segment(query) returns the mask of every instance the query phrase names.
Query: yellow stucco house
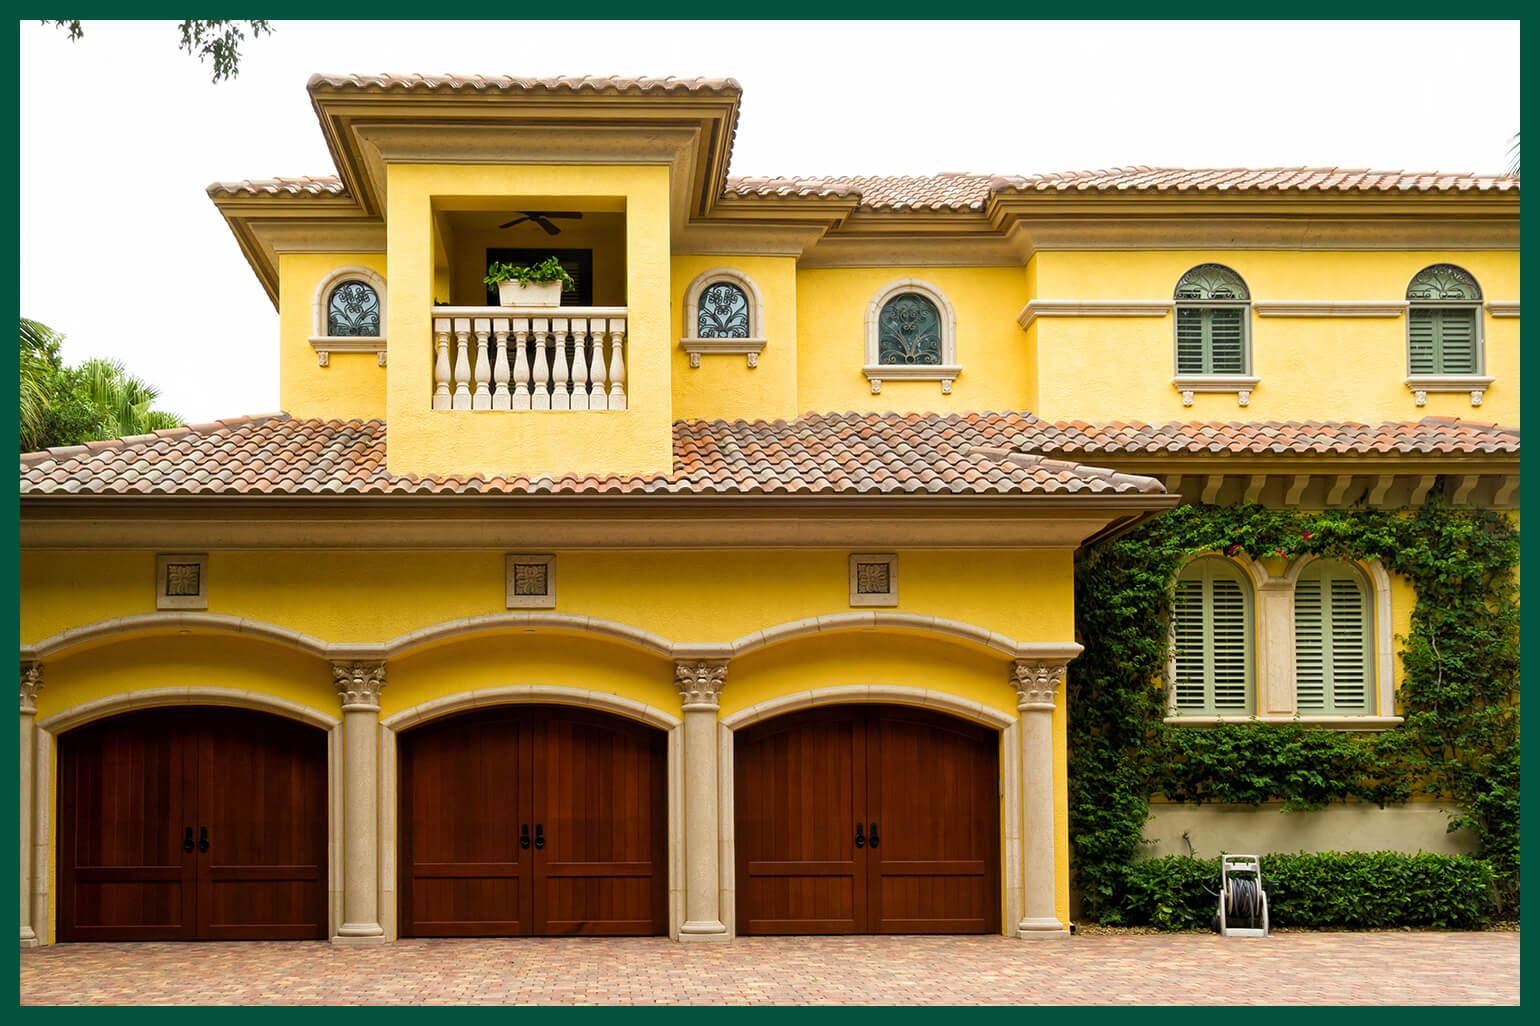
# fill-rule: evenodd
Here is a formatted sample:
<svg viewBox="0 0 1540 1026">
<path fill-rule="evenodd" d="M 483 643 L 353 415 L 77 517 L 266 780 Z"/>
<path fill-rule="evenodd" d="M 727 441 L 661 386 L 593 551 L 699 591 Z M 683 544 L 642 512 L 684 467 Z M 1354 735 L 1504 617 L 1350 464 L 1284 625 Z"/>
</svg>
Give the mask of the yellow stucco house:
<svg viewBox="0 0 1540 1026">
<path fill-rule="evenodd" d="M 1517 178 L 1307 169 L 1127 169 L 1047 175 L 753 180 L 728 176 L 741 90 L 732 80 L 315 75 L 307 88 L 339 175 L 215 184 L 208 191 L 278 311 L 282 411 L 21 457 L 21 941 L 313 936 L 356 945 L 433 935 L 662 934 L 687 942 L 754 933 L 999 932 L 1025 938 L 1066 936 L 1072 914 L 1064 678 L 1075 673 L 1074 560 L 1086 544 L 1184 502 L 1310 507 L 1418 505 L 1436 487 L 1454 504 L 1518 508 L 1519 206 Z M 1410 616 L 1411 588 L 1376 565 L 1284 566 L 1218 553 L 1187 570 L 1194 642 L 1172 685 L 1172 710 L 1204 723 L 1251 717 L 1371 731 L 1398 723 L 1393 640 Z M 1295 599 L 1308 580 L 1350 595 L 1358 620 L 1323 691 L 1297 686 Z M 555 255 L 576 286 L 557 303 L 504 306 L 482 281 L 489 262 Z M 1354 830 L 1430 830 L 1403 809 L 1389 829 L 1370 816 Z"/>
</svg>

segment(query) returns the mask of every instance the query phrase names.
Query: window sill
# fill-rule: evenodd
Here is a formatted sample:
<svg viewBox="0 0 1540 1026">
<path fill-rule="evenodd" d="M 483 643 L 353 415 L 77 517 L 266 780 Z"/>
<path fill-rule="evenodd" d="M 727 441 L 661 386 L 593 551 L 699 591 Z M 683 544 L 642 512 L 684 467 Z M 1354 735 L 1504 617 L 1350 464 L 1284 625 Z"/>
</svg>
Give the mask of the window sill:
<svg viewBox="0 0 1540 1026">
<path fill-rule="evenodd" d="M 883 382 L 887 380 L 898 381 L 940 381 L 942 394 L 951 394 L 954 380 L 963 372 L 961 365 L 866 365 L 861 369 L 870 382 L 872 395 L 881 394 Z"/>
<path fill-rule="evenodd" d="M 746 357 L 748 368 L 756 368 L 759 357 L 768 342 L 763 338 L 706 338 L 688 337 L 680 339 L 679 347 L 689 355 L 689 364 L 691 368 L 700 368 L 701 355 L 742 355 Z"/>
<path fill-rule="evenodd" d="M 1469 392 L 1471 406 L 1482 406 L 1485 391 L 1495 379 L 1491 376 L 1473 375 L 1410 375 L 1405 380 L 1406 387 L 1412 391 L 1416 405 L 1420 407 L 1426 405 L 1426 397 L 1429 392 Z"/>
<path fill-rule="evenodd" d="M 1193 395 L 1198 392 L 1234 392 L 1237 396 L 1238 406 L 1245 407 L 1249 405 L 1252 391 L 1261 379 L 1256 376 L 1232 375 L 1177 375 L 1172 380 L 1173 387 L 1181 393 L 1183 406 L 1188 407 L 1193 406 Z"/>
<path fill-rule="evenodd" d="M 331 353 L 375 353 L 378 366 L 385 367 L 387 363 L 386 356 L 386 341 L 385 337 L 363 336 L 313 336 L 308 341 L 317 354 L 319 367 L 328 367 Z"/>
<path fill-rule="evenodd" d="M 1398 716 L 1361 715 L 1286 715 L 1270 714 L 1266 715 L 1232 716 L 1200 715 L 1167 715 L 1163 721 L 1167 725 L 1190 726 L 1212 726 L 1224 724 L 1239 723 L 1287 724 L 1297 722 L 1303 725 L 1332 729 L 1374 731 L 1389 729 L 1401 724 L 1405 718 Z"/>
</svg>

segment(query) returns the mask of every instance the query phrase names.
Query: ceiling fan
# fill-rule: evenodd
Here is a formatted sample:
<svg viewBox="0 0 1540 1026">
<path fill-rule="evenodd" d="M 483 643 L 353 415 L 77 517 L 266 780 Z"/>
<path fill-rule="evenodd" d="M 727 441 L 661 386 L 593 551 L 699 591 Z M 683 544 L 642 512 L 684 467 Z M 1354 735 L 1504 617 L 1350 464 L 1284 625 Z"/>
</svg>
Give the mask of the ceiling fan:
<svg viewBox="0 0 1540 1026">
<path fill-rule="evenodd" d="M 575 211 L 519 211 L 523 216 L 497 226 L 501 228 L 508 228 L 526 221 L 530 221 L 538 225 L 550 236 L 558 235 L 561 229 L 551 222 L 551 218 L 562 219 L 579 219 L 583 216 L 581 212 Z"/>
</svg>

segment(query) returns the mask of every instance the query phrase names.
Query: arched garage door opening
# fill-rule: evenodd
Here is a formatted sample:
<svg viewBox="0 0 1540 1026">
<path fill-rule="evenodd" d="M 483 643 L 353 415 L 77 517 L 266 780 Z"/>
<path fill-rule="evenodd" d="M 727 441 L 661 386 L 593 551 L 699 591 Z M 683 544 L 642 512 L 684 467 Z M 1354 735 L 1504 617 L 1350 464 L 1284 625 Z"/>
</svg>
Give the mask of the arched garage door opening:
<svg viewBox="0 0 1540 1026">
<path fill-rule="evenodd" d="M 399 736 L 399 920 L 401 936 L 653 935 L 667 932 L 666 733 L 620 716 L 566 706 L 508 705 L 471 710 L 414 727 Z"/>
<path fill-rule="evenodd" d="M 230 707 L 179 707 L 138 710 L 97 720 L 63 733 L 58 740 L 58 940 L 324 939 L 327 929 L 327 738 L 324 730 L 276 715 Z"/>
<path fill-rule="evenodd" d="M 897 705 L 828 706 L 782 716 L 739 730 L 734 745 L 737 923 L 742 934 L 933 933 L 994 933 L 1000 929 L 999 733 L 989 728 L 935 712 Z"/>
</svg>

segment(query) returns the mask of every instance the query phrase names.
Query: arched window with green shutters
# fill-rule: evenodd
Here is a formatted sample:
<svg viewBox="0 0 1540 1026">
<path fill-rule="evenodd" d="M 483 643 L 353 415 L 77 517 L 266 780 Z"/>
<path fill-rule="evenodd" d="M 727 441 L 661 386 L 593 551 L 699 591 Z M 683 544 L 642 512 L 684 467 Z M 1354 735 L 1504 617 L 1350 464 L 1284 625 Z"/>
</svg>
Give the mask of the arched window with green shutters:
<svg viewBox="0 0 1540 1026">
<path fill-rule="evenodd" d="M 1196 266 L 1181 277 L 1175 291 L 1176 335 L 1176 374 L 1181 375 L 1245 375 L 1250 373 L 1249 323 L 1250 319 L 1250 296 L 1246 285 L 1237 273 L 1224 265 L 1210 263 Z"/>
<path fill-rule="evenodd" d="M 1368 714 L 1374 698 L 1371 592 L 1362 575 L 1351 564 L 1338 560 L 1315 560 L 1304 569 L 1295 584 L 1294 599 L 1296 686 L 1297 710 L 1301 715 Z"/>
<path fill-rule="evenodd" d="M 1424 269 L 1413 278 L 1407 292 L 1408 309 L 1408 369 L 1410 375 L 1476 375 L 1482 372 L 1481 338 L 1481 290 L 1473 277 L 1463 269 L 1449 264 L 1437 264 Z"/>
<path fill-rule="evenodd" d="M 1245 716 L 1253 712 L 1254 681 L 1252 659 L 1253 613 L 1250 582 L 1236 565 L 1219 556 L 1194 559 L 1180 571 L 1175 588 L 1172 619 L 1175 652 L 1173 705 L 1178 713 Z"/>
</svg>

